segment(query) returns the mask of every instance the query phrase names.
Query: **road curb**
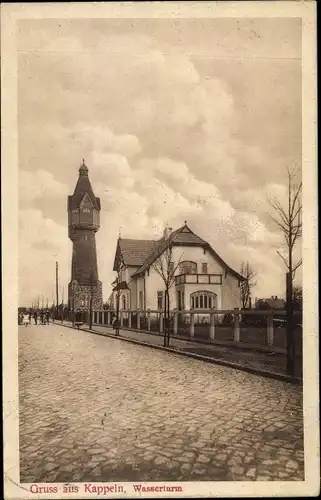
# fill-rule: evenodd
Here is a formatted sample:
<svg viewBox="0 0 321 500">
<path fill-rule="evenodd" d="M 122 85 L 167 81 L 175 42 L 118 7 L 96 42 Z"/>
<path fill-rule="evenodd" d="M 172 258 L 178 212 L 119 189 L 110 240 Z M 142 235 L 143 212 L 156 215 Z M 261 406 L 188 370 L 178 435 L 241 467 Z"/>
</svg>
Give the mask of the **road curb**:
<svg viewBox="0 0 321 500">
<path fill-rule="evenodd" d="M 186 337 L 179 335 L 175 335 L 171 338 L 199 344 L 222 347 L 226 347 L 237 350 L 246 350 L 255 351 L 263 353 L 268 353 L 272 352 L 278 355 L 286 355 L 286 349 L 277 346 L 272 348 L 265 346 L 251 344 L 230 342 L 226 342 L 218 340 L 213 341 L 209 341 L 206 339 L 202 339 Z M 121 329 L 128 331 L 133 331 L 138 333 L 142 333 L 155 336 L 159 336 L 159 333 L 148 330 L 144 330 L 126 327 L 122 326 Z"/>
<path fill-rule="evenodd" d="M 174 354 L 196 359 L 197 360 L 220 365 L 246 372 L 254 375 L 277 380 L 301 386 L 303 385 L 303 381 L 298 378 L 293 378 L 283 374 L 266 370 L 261 370 L 253 367 L 245 366 L 223 360 L 194 353 L 192 353 L 168 347 L 152 344 L 134 339 L 128 338 L 121 336 L 116 336 L 110 333 L 103 333 L 98 331 L 85 328 L 81 328 L 80 330 L 89 333 L 118 340 L 125 341 L 134 344 L 146 347 L 149 347 Z M 79 329 L 70 325 L 53 323 L 56 325 L 75 330 Z"/>
</svg>

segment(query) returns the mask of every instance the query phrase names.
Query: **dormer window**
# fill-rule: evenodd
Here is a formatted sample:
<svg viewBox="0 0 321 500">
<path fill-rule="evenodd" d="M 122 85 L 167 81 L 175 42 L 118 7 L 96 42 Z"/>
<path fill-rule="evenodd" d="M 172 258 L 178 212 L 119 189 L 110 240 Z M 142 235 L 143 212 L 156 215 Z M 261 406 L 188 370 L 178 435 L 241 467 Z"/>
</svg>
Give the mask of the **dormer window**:
<svg viewBox="0 0 321 500">
<path fill-rule="evenodd" d="M 83 208 L 82 211 L 88 213 L 90 213 L 90 209 L 88 208 Z"/>
</svg>

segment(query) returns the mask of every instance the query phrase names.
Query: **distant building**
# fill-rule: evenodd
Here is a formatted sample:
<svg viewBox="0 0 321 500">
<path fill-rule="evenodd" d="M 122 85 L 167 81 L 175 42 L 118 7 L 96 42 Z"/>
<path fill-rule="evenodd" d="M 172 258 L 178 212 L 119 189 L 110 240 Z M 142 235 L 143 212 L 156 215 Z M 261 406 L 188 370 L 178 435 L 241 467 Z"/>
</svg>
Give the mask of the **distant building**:
<svg viewBox="0 0 321 500">
<path fill-rule="evenodd" d="M 272 296 L 269 298 L 256 299 L 255 303 L 255 307 L 259 309 L 281 310 L 285 309 L 285 302 L 283 299 L 279 298 L 276 296 Z"/>
<path fill-rule="evenodd" d="M 100 228 L 100 199 L 95 196 L 89 179 L 87 166 L 83 162 L 79 169 L 79 177 L 73 195 L 68 197 L 68 217 L 69 237 L 73 244 L 71 274 L 71 281 L 68 288 L 68 303 L 69 309 L 76 311 L 88 311 L 90 307 L 90 302 L 92 298 L 92 309 L 101 309 L 103 304 L 102 295 L 102 284 L 98 277 L 98 273 L 95 234 Z"/>
<path fill-rule="evenodd" d="M 244 279 L 239 273 L 229 267 L 225 262 L 215 251 L 210 244 L 191 231 L 187 224 L 175 231 L 167 227 L 162 238 L 158 240 L 147 240 L 118 238 L 113 270 L 120 274 L 113 284 L 114 288 L 109 299 L 110 309 L 117 309 L 117 295 L 119 294 L 119 310 L 131 309 L 152 310 L 159 310 L 164 308 L 165 287 L 164 282 L 155 269 L 154 264 L 171 245 L 174 270 L 179 261 L 179 264 L 175 274 L 175 282 L 170 291 L 170 309 L 186 310 L 193 309 L 233 309 L 241 306 L 240 282 Z"/>
</svg>

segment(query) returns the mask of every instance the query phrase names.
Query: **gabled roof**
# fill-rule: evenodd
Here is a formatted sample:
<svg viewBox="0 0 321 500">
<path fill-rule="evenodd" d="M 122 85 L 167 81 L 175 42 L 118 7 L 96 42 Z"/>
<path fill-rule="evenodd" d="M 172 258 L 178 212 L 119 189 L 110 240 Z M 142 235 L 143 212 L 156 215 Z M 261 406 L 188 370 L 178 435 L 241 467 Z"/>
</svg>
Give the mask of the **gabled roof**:
<svg viewBox="0 0 321 500">
<path fill-rule="evenodd" d="M 240 280 L 244 280 L 244 277 L 228 266 L 225 262 L 213 249 L 208 242 L 202 239 L 190 230 L 190 229 L 185 222 L 185 225 L 173 232 L 166 238 L 164 237 L 157 241 L 153 241 L 150 254 L 146 258 L 141 267 L 132 275 L 135 276 L 141 274 L 149 268 L 155 261 L 170 245 L 175 246 L 200 246 L 210 251 L 215 258 L 219 261 L 224 269 L 232 274 Z"/>
<path fill-rule="evenodd" d="M 74 192 L 72 196 L 68 196 L 68 210 L 73 209 L 78 209 L 82 201 L 85 194 L 88 195 L 93 205 L 96 210 L 100 210 L 100 198 L 95 197 L 88 175 L 88 169 L 84 163 L 83 163 L 79 169 L 79 176 Z"/>
<path fill-rule="evenodd" d="M 258 305 L 263 304 L 261 305 L 266 305 L 271 309 L 284 309 L 285 307 L 285 300 L 283 299 L 271 297 L 272 298 L 268 298 L 258 299 L 257 303 Z"/>
<path fill-rule="evenodd" d="M 119 238 L 117 244 L 116 255 L 115 255 L 113 271 L 117 271 L 117 262 L 118 258 L 121 258 L 125 266 L 131 266 L 140 267 L 146 260 L 148 256 L 152 251 L 155 245 L 155 240 L 145 240 L 127 239 Z"/>
</svg>

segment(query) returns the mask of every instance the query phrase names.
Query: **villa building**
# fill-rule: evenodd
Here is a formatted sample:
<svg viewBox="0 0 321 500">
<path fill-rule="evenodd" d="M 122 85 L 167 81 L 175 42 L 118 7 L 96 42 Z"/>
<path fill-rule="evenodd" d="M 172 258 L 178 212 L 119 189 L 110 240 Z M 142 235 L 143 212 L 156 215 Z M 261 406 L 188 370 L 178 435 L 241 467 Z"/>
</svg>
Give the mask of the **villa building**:
<svg viewBox="0 0 321 500">
<path fill-rule="evenodd" d="M 186 225 L 173 232 L 170 227 L 165 229 L 163 236 L 160 240 L 142 240 L 118 238 L 113 270 L 117 273 L 117 277 L 113 284 L 113 290 L 109 300 L 110 309 L 117 309 L 117 301 L 119 297 L 119 310 L 160 310 L 164 308 L 165 290 L 164 279 L 159 271 L 161 265 L 165 271 L 170 273 L 172 268 L 174 277 L 169 292 L 170 308 L 179 310 L 202 309 L 232 309 L 241 307 L 240 290 L 240 283 L 244 278 L 237 272 L 229 267 L 224 261 L 214 250 L 209 243 L 199 237 Z M 170 261 L 166 270 L 165 268 L 170 248 Z"/>
</svg>

